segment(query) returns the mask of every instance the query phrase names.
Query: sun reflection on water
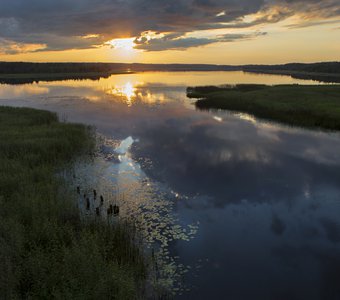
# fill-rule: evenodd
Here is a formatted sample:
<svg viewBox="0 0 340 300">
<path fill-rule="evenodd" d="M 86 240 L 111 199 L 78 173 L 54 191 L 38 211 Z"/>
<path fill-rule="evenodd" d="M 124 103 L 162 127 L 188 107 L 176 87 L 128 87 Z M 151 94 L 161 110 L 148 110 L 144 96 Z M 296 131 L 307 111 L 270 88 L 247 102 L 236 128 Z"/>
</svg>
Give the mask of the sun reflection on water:
<svg viewBox="0 0 340 300">
<path fill-rule="evenodd" d="M 123 85 L 119 86 L 115 86 L 114 88 L 109 89 L 106 93 L 111 95 L 120 97 L 126 100 L 126 103 L 129 107 L 132 106 L 134 98 L 136 98 L 136 92 L 137 88 L 129 81 Z"/>
<path fill-rule="evenodd" d="M 151 87 L 145 86 L 143 82 L 138 82 L 132 83 L 130 80 L 122 84 L 111 86 L 108 88 L 104 88 L 105 94 L 111 96 L 111 100 L 118 100 L 124 103 L 129 107 L 130 107 L 138 103 L 149 104 L 147 105 L 164 103 L 167 101 L 165 94 L 157 91 L 153 91 Z M 87 98 L 91 100 L 88 96 Z"/>
</svg>

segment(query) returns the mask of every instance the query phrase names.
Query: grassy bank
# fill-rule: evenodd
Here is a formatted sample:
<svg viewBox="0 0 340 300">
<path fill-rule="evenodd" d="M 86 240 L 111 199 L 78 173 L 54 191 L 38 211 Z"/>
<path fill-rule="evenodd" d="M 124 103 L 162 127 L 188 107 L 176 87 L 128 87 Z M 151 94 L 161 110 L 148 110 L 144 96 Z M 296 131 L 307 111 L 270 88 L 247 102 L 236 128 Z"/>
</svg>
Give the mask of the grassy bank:
<svg viewBox="0 0 340 300">
<path fill-rule="evenodd" d="M 85 224 L 81 221 L 76 205 L 75 193 L 70 192 L 66 183 L 56 176 L 57 172 L 65 167 L 77 156 L 89 153 L 93 148 L 93 140 L 88 128 L 81 125 L 59 123 L 55 114 L 32 109 L 0 107 L 0 286 L 0 299 L 137 299 L 139 285 L 143 283 L 144 267 L 141 254 L 137 248 L 132 245 L 125 229 L 116 225 L 115 229 L 98 222 L 89 222 Z"/>
<path fill-rule="evenodd" d="M 188 88 L 187 93 L 188 97 L 200 99 L 195 104 L 200 109 L 224 109 L 249 113 L 261 118 L 304 127 L 314 127 L 335 130 L 340 130 L 340 85 L 321 85 L 317 86 L 287 85 L 268 86 L 264 85 L 245 85 L 217 87 L 212 86 Z"/>
</svg>

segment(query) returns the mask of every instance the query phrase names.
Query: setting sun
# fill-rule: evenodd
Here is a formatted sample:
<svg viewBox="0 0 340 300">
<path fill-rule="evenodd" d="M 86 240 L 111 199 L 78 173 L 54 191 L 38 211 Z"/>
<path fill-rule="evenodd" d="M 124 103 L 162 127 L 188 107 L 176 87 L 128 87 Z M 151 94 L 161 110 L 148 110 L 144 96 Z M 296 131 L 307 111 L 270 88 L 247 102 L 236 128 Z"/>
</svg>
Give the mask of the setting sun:
<svg viewBox="0 0 340 300">
<path fill-rule="evenodd" d="M 133 50 L 135 45 L 134 40 L 134 38 L 124 38 L 120 39 L 114 39 L 108 42 L 108 44 L 112 46 L 113 48 L 117 49 L 121 49 L 127 51 L 131 51 Z"/>
</svg>

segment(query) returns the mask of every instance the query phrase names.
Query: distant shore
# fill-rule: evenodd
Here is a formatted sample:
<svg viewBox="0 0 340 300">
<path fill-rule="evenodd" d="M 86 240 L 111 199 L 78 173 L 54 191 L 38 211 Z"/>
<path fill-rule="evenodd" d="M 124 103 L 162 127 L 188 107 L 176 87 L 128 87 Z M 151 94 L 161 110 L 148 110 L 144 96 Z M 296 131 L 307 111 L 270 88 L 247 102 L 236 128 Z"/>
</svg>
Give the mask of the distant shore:
<svg viewBox="0 0 340 300">
<path fill-rule="evenodd" d="M 197 109 L 223 109 L 248 113 L 258 117 L 270 120 L 303 127 L 318 128 L 333 130 L 340 130 L 340 85 L 318 85 L 314 86 L 298 85 L 278 85 L 274 86 L 241 84 L 234 86 L 216 87 L 212 86 L 188 88 L 187 93 L 188 97 L 200 99 L 196 103 Z"/>
<path fill-rule="evenodd" d="M 302 71 L 280 70 L 260 70 L 254 69 L 252 70 L 250 69 L 244 72 L 259 74 L 281 75 L 286 76 L 291 76 L 291 77 L 296 79 L 311 80 L 328 83 L 340 83 L 340 74 L 334 73 L 311 72 Z"/>
<path fill-rule="evenodd" d="M 63 80 L 72 79 L 91 79 L 96 80 L 103 77 L 108 77 L 115 74 L 126 74 L 142 72 L 175 72 L 186 71 L 190 72 L 197 71 L 239 71 L 263 74 L 268 74 L 285 75 L 300 79 L 309 79 L 324 82 L 340 82 L 340 62 L 328 62 L 305 64 L 298 63 L 279 65 L 237 65 L 239 66 L 227 65 L 199 64 L 152 64 L 130 63 L 37 63 L 15 62 L 0 62 L 0 83 L 26 83 L 38 81 Z"/>
<path fill-rule="evenodd" d="M 0 84 L 25 84 L 44 81 L 48 82 L 51 81 L 75 80 L 98 80 L 102 78 L 107 78 L 113 75 L 118 74 L 116 75 L 123 74 L 131 74 L 134 72 L 126 71 L 120 71 L 118 72 L 111 72 L 107 73 L 103 72 L 95 72 L 73 73 L 38 73 L 34 74 L 34 73 L 10 74 L 0 74 Z"/>
</svg>

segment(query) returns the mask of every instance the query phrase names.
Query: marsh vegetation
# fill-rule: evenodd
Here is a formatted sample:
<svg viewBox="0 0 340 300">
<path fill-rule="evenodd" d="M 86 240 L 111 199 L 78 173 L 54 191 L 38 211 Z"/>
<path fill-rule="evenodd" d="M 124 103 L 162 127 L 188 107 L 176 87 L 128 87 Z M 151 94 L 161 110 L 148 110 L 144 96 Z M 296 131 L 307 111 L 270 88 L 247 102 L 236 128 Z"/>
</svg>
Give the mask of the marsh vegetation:
<svg viewBox="0 0 340 300">
<path fill-rule="evenodd" d="M 340 85 L 319 85 L 315 86 L 297 85 L 279 85 L 273 86 L 249 84 L 240 84 L 232 86 L 222 86 L 218 87 L 214 86 L 197 87 L 187 88 L 187 97 L 200 99 L 196 103 L 196 107 L 200 109 L 224 109 L 249 113 L 261 118 L 282 122 L 292 125 L 336 130 L 340 129 Z"/>
<path fill-rule="evenodd" d="M 61 123 L 55 114 L 49 112 L 24 108 L 16 108 L 0 107 L 0 242 L 0 293 L 2 299 L 135 299 L 141 296 L 140 289 L 145 279 L 145 266 L 142 253 L 131 241 L 127 227 L 118 224 L 109 227 L 105 222 L 90 220 L 84 221 L 77 208 L 77 191 L 70 190 L 70 184 L 57 174 L 68 168 L 76 157 L 87 156 L 93 151 L 94 143 L 91 128 L 82 125 Z"/>
<path fill-rule="evenodd" d="M 53 174 L 58 181 L 58 194 L 65 198 L 55 197 L 61 204 L 58 215 L 71 215 L 76 221 L 69 226 L 76 237 L 66 249 L 73 249 L 74 257 L 66 259 L 70 269 L 57 257 L 71 257 L 67 253 L 56 257 L 56 262 L 50 263 L 36 259 L 19 278 L 1 270 L 4 284 L 16 285 L 29 277 L 28 283 L 17 298 L 24 294 L 45 299 L 52 296 L 35 293 L 28 285 L 37 290 L 43 285 L 56 290 L 69 290 L 70 298 L 105 298 L 108 292 L 101 278 L 119 276 L 119 280 L 108 280 L 109 284 L 114 281 L 111 297 L 134 298 L 137 290 L 134 279 L 143 283 L 144 272 L 135 270 L 135 266 L 141 266 L 140 256 L 127 240 L 125 221 L 132 221 L 143 242 L 134 241 L 146 251 L 148 292 L 156 292 L 161 297 L 171 290 L 170 296 L 194 299 L 219 299 L 228 294 L 232 297 L 245 299 L 270 297 L 277 299 L 297 296 L 303 299 L 330 299 L 337 289 L 337 282 L 328 278 L 338 278 L 339 231 L 337 227 L 339 213 L 339 158 L 340 146 L 339 133 L 292 128 L 276 122 L 269 124 L 245 114 L 213 109 L 209 111 L 192 110 L 192 101 L 186 97 L 186 86 L 261 83 L 257 86 L 241 86 L 237 92 L 247 95 L 266 90 L 268 85 L 281 84 L 317 84 L 283 76 L 236 72 L 179 72 L 173 73 L 145 73 L 129 75 L 117 75 L 94 82 L 87 81 L 45 82 L 23 85 L 0 85 L 0 96 L 2 105 L 33 107 L 57 112 L 63 119 L 95 126 L 99 134 L 94 158 L 73 162 L 73 158 L 93 153 L 92 147 L 82 148 L 69 159 L 58 160 L 58 166 Z M 89 250 L 86 242 L 78 242 L 78 226 L 82 232 L 91 231 L 117 232 L 114 241 L 106 240 L 105 232 L 97 248 L 123 258 L 119 270 L 101 265 L 92 253 L 100 253 L 98 260 L 107 262 L 101 250 Z M 113 230 L 95 222 L 100 219 L 106 223 L 107 211 L 111 204 L 120 206 L 119 216 L 112 216 Z M 36 275 L 43 269 L 54 268 L 65 278 L 53 283 L 52 276 Z M 29 127 L 26 121 L 12 133 L 21 138 Z M 9 232 L 1 231 L 7 242 L 15 243 L 14 227 Z M 88 139 L 67 138 L 62 134 L 61 140 L 83 144 Z M 28 235 L 16 234 L 20 243 L 23 236 L 25 246 L 32 236 L 27 226 Z M 20 265 L 25 266 L 25 249 L 20 246 Z M 101 203 L 101 194 L 105 199 L 98 218 L 96 209 Z M 114 247 L 105 246 L 121 238 L 125 240 Z M 219 86 L 201 93 L 220 93 Z M 76 201 L 82 201 L 80 206 L 81 216 L 79 222 Z M 14 257 L 15 248 L 3 247 L 6 251 Z M 1 143 L 5 144 L 7 135 L 2 131 Z M 122 245 L 126 245 L 123 256 L 118 255 Z M 53 120 L 53 126 L 45 125 L 39 128 L 57 128 Z M 8 223 L 9 212 L 1 212 L 1 219 L 4 214 Z M 59 270 L 68 270 L 71 275 L 64 275 Z M 20 199 L 26 199 L 26 195 L 18 192 Z M 129 263 L 132 257 L 136 257 L 136 264 Z M 19 113 L 11 115 L 19 122 Z M 54 156 L 54 147 L 46 149 Z M 267 288 L 263 290 L 262 282 L 268 282 Z M 283 296 L 281 282 L 286 282 Z M 23 214 L 16 204 L 12 208 Z M 126 270 L 125 277 L 117 275 Z M 48 138 L 55 139 L 55 135 L 48 134 Z M 86 197 L 90 202 L 88 211 Z M 33 257 L 30 250 L 26 256 Z M 45 193 L 38 196 L 45 199 Z M 15 127 L 7 125 L 7 130 Z M 58 124 L 67 127 L 71 124 Z M 1 195 L 4 186 L 1 182 Z M 82 245 L 75 249 L 74 244 Z"/>
</svg>

